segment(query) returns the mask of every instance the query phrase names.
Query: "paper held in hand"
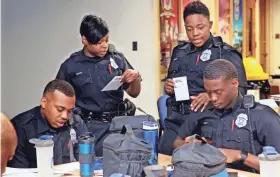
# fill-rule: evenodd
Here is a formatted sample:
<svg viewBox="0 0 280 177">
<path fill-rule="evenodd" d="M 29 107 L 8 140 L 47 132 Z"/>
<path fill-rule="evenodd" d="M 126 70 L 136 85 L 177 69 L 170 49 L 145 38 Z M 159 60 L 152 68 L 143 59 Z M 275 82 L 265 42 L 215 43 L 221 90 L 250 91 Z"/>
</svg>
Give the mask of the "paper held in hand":
<svg viewBox="0 0 280 177">
<path fill-rule="evenodd" d="M 185 76 L 183 77 L 181 77 L 173 78 L 174 84 L 174 91 L 175 93 L 176 101 L 181 101 L 188 100 L 190 99 L 188 87 L 187 81 L 187 77 Z"/>
<path fill-rule="evenodd" d="M 120 82 L 120 80 L 121 76 L 116 76 L 100 91 L 107 91 L 116 90 L 124 83 Z"/>
</svg>

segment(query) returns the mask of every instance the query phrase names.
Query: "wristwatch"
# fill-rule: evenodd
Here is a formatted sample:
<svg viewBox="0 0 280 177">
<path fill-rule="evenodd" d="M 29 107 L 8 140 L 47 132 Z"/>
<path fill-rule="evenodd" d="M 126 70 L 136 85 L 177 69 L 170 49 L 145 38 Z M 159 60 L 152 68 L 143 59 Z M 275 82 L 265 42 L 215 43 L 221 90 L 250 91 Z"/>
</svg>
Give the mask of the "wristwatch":
<svg viewBox="0 0 280 177">
<path fill-rule="evenodd" d="M 248 152 L 241 151 L 241 157 L 240 162 L 244 163 L 248 156 Z"/>
</svg>

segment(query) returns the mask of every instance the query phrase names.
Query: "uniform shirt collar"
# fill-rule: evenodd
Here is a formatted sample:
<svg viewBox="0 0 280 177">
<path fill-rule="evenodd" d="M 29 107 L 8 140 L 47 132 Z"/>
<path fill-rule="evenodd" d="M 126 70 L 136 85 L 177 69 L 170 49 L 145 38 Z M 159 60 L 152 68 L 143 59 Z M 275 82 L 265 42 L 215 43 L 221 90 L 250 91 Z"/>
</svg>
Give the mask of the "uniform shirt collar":
<svg viewBox="0 0 280 177">
<path fill-rule="evenodd" d="M 93 57 L 89 57 L 84 54 L 84 48 L 78 52 L 78 57 L 75 59 L 78 61 L 88 61 L 96 63 L 102 60 L 108 53 L 103 57 L 102 58 L 97 56 Z"/>
<path fill-rule="evenodd" d="M 231 108 L 234 112 L 236 110 L 241 106 L 242 106 L 243 101 L 243 97 L 240 92 L 238 95 L 238 97 L 235 101 Z"/>
<path fill-rule="evenodd" d="M 58 129 L 52 128 L 50 124 L 48 122 L 46 118 L 45 119 L 41 112 L 41 106 L 39 106 L 35 108 L 35 117 L 37 117 L 38 122 L 37 127 L 38 125 L 38 134 L 43 134 L 41 133 L 47 132 L 54 133 L 66 127 L 68 127 L 68 124 L 66 124 L 62 127 Z"/>
<path fill-rule="evenodd" d="M 227 112 L 233 112 L 237 110 L 241 105 L 242 107 L 243 97 L 241 94 L 242 93 L 239 93 L 237 99 L 236 99 L 231 107 L 226 109 L 217 109 L 213 108 L 213 112 L 216 114 L 220 115 L 221 113 L 223 114 Z"/>
<path fill-rule="evenodd" d="M 41 106 L 39 106 L 35 108 L 35 115 L 34 115 L 37 119 L 38 134 L 40 134 L 46 132 L 50 130 L 50 132 L 54 132 L 56 131 L 52 129 L 47 120 L 47 119 L 44 118 L 41 112 Z"/>
<path fill-rule="evenodd" d="M 195 46 L 192 44 L 190 45 L 191 49 L 191 51 L 195 51 L 198 50 L 202 51 L 211 47 L 213 43 L 213 36 L 211 32 L 210 35 L 210 36 L 208 40 L 200 47 L 196 49 L 195 50 Z"/>
</svg>

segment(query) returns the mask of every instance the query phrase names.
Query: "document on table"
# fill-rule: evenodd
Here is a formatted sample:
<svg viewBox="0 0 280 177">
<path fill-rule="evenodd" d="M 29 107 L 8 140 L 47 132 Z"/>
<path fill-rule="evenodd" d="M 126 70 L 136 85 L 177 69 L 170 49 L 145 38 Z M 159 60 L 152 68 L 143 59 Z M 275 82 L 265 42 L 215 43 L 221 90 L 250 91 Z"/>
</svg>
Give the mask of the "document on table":
<svg viewBox="0 0 280 177">
<path fill-rule="evenodd" d="M 176 100 L 177 101 L 189 100 L 190 99 L 188 87 L 187 81 L 187 77 L 185 76 L 183 77 L 181 77 L 173 78 L 174 84 L 174 89 Z"/>
<path fill-rule="evenodd" d="M 12 168 L 8 167 L 7 166 L 6 171 L 3 175 L 3 177 L 39 177 L 38 173 L 38 169 L 36 168 Z M 54 167 L 54 177 L 59 177 L 64 174 L 72 174 L 73 171 L 78 170 L 79 170 L 79 163 L 71 163 L 67 164 L 64 164 L 60 166 L 62 167 L 58 166 Z"/>
<path fill-rule="evenodd" d="M 54 166 L 55 171 L 63 171 L 72 172 L 80 169 L 80 165 L 79 162 L 73 162 L 71 163 L 63 164 L 56 166 Z"/>
<path fill-rule="evenodd" d="M 121 76 L 116 76 L 100 91 L 105 91 L 116 90 L 123 84 L 120 80 Z"/>
<path fill-rule="evenodd" d="M 12 168 L 8 167 L 7 166 L 6 171 L 3 175 L 3 177 L 30 177 L 36 177 L 38 176 L 37 171 L 37 169 L 35 168 Z"/>
</svg>

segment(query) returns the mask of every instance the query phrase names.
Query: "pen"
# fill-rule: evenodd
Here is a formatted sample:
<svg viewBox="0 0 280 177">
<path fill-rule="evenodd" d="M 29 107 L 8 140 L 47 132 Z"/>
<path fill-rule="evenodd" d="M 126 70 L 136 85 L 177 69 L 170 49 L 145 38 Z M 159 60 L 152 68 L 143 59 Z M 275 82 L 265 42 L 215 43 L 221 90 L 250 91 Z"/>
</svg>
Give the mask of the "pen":
<svg viewBox="0 0 280 177">
<path fill-rule="evenodd" d="M 234 126 L 235 120 L 232 120 L 232 125 L 231 129 L 232 127 L 232 133 L 234 130 Z"/>
<path fill-rule="evenodd" d="M 112 68 L 110 63 L 108 66 L 108 70 L 111 75 L 112 73 Z"/>
<path fill-rule="evenodd" d="M 200 55 L 199 53 L 196 60 L 196 65 L 199 63 Z"/>
</svg>

